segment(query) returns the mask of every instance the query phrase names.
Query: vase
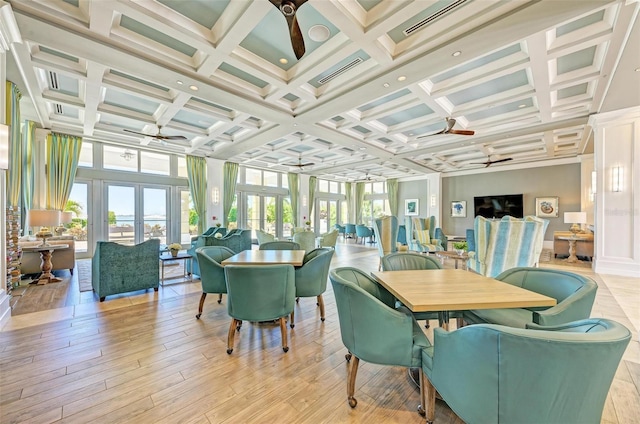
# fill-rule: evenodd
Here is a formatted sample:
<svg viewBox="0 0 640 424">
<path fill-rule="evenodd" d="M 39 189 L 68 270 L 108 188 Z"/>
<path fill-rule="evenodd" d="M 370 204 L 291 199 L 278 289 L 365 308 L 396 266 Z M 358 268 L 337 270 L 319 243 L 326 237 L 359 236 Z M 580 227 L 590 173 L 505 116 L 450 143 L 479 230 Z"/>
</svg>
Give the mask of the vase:
<svg viewBox="0 0 640 424">
<path fill-rule="evenodd" d="M 177 257 L 179 250 L 175 249 L 170 249 L 170 253 L 172 257 Z"/>
</svg>

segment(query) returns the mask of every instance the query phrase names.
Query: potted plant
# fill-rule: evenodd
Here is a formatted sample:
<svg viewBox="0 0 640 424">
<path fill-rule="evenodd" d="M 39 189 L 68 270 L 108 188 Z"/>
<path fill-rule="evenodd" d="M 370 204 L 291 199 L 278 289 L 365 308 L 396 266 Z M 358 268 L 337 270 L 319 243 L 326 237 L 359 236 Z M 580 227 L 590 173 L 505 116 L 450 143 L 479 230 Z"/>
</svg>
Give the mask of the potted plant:
<svg viewBox="0 0 640 424">
<path fill-rule="evenodd" d="M 167 246 L 167 247 L 169 250 L 170 254 L 174 257 L 176 257 L 179 251 L 182 247 L 181 244 L 177 243 L 172 243 Z"/>
<path fill-rule="evenodd" d="M 466 241 L 459 241 L 453 243 L 453 246 L 456 252 L 459 256 L 462 256 L 467 250 L 468 249 L 468 245 Z"/>
</svg>

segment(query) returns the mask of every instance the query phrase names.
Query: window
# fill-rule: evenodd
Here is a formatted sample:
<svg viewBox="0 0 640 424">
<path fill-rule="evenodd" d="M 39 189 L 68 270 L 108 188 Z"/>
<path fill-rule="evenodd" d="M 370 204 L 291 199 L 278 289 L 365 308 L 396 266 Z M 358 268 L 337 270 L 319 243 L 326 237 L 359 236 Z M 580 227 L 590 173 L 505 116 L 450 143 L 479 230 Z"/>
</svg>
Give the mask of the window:
<svg viewBox="0 0 640 424">
<path fill-rule="evenodd" d="M 107 145 L 103 145 L 103 167 L 107 169 L 124 171 L 137 172 L 138 168 L 138 152 L 116 146 Z"/>
<path fill-rule="evenodd" d="M 329 191 L 329 181 L 325 180 L 318 180 L 318 192 L 328 193 Z"/>
<path fill-rule="evenodd" d="M 178 177 L 181 177 L 188 178 L 188 175 L 186 163 L 186 157 L 177 156 L 178 170 Z"/>
<path fill-rule="evenodd" d="M 330 181 L 329 184 L 329 192 L 332 193 L 340 193 L 339 187 L 339 183 L 338 182 Z"/>
<path fill-rule="evenodd" d="M 245 178 L 246 184 L 251 185 L 262 185 L 262 171 L 260 170 L 249 168 L 245 168 L 246 176 Z"/>
<path fill-rule="evenodd" d="M 83 141 L 82 144 L 79 159 L 78 166 L 83 167 L 88 167 L 93 168 L 93 145 L 91 142 L 87 142 Z"/>
<path fill-rule="evenodd" d="M 166 154 L 162 154 L 143 151 L 140 151 L 140 158 L 141 172 L 159 175 L 170 175 L 170 156 Z"/>
<path fill-rule="evenodd" d="M 385 186 L 384 182 L 375 182 L 373 183 L 372 184 L 372 194 L 384 194 L 385 192 Z"/>
<path fill-rule="evenodd" d="M 273 187 L 278 187 L 278 173 L 274 172 L 267 171 L 263 171 L 264 182 L 263 183 L 264 186 Z"/>
</svg>

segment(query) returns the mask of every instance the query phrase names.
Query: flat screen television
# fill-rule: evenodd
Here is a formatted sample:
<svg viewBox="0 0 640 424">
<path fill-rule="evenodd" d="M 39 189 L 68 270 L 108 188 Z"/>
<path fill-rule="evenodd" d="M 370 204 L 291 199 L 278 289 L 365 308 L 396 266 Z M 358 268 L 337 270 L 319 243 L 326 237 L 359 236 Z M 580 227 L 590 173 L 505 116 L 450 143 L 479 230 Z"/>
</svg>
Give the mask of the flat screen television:
<svg viewBox="0 0 640 424">
<path fill-rule="evenodd" d="M 474 216 L 482 216 L 486 218 L 501 218 L 506 215 L 512 216 L 518 218 L 523 218 L 523 194 L 514 194 L 512 195 L 491 195 L 474 197 Z"/>
</svg>

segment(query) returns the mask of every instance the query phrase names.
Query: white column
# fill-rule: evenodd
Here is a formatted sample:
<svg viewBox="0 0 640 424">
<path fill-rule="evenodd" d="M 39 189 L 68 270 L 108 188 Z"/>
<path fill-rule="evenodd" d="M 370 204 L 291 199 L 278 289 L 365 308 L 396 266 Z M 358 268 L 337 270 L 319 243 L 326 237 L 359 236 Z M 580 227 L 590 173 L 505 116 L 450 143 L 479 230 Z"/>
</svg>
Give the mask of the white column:
<svg viewBox="0 0 640 424">
<path fill-rule="evenodd" d="M 224 190 L 224 161 L 210 158 L 207 158 L 207 190 L 208 204 L 205 230 L 210 227 L 215 226 L 216 223 L 224 224 L 223 209 L 223 200 L 222 198 Z M 217 219 L 213 219 L 214 215 Z M 217 200 L 216 197 L 216 190 L 217 192 Z"/>
<path fill-rule="evenodd" d="M 640 129 L 640 106 L 631 108 L 594 115 L 588 121 L 594 130 L 595 144 L 594 154 L 597 179 L 595 213 L 595 271 L 599 273 L 640 277 L 640 194 Z"/>
</svg>

